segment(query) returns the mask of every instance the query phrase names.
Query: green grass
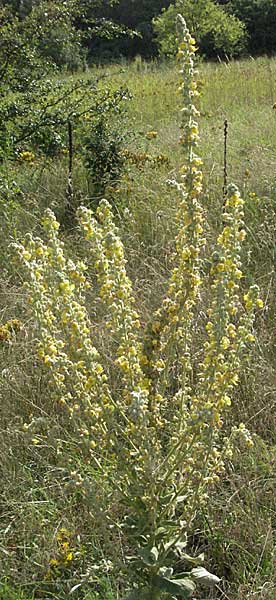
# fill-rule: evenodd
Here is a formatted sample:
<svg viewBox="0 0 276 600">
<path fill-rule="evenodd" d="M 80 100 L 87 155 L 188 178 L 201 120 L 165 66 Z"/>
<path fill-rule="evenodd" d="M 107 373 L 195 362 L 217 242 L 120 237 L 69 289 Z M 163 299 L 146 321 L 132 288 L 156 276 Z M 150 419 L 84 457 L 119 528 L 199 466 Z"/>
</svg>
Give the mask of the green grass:
<svg viewBox="0 0 276 600">
<path fill-rule="evenodd" d="M 61 435 L 62 418 L 50 399 L 47 377 L 38 363 L 35 352 L 36 331 L 27 309 L 21 271 L 11 259 L 13 252 L 9 242 L 28 231 L 40 232 L 39 221 L 45 207 L 53 207 L 59 219 L 63 219 L 67 182 L 67 158 L 40 161 L 33 167 L 9 164 L 5 172 L 11 184 L 14 180 L 22 192 L 0 202 L 3 224 L 0 240 L 2 275 L 0 294 L 0 312 L 3 322 L 15 316 L 23 320 L 24 328 L 12 345 L 0 344 L 1 420 L 0 440 L 1 476 L 0 566 L 8 581 L 0 586 L 0 600 L 36 600 L 40 598 L 62 600 L 122 600 L 122 593 L 118 557 L 121 541 L 116 531 L 107 529 L 103 513 L 96 512 L 101 500 L 97 477 L 81 457 L 70 430 Z M 201 516 L 191 545 L 207 553 L 210 566 L 224 578 L 222 588 L 226 596 L 218 592 L 217 597 L 233 600 L 274 600 L 276 584 L 275 573 L 275 456 L 276 440 L 275 417 L 275 353 L 276 157 L 276 112 L 271 108 L 276 99 L 276 59 L 263 58 L 222 64 L 211 63 L 199 65 L 203 89 L 200 105 L 202 114 L 200 150 L 204 160 L 204 205 L 208 219 L 208 236 L 211 241 L 221 225 L 223 173 L 223 120 L 228 119 L 228 179 L 238 184 L 246 200 L 246 219 L 247 237 L 244 254 L 247 281 L 255 280 L 260 285 L 266 308 L 256 321 L 257 344 L 244 371 L 227 426 L 243 421 L 255 435 L 255 447 L 251 455 L 239 448 L 212 500 L 208 513 Z M 144 319 L 159 302 L 167 283 L 175 224 L 175 192 L 166 181 L 175 177 L 180 166 L 178 72 L 173 64 L 146 63 L 138 60 L 130 65 L 110 67 L 112 86 L 126 85 L 134 97 L 127 105 L 123 126 L 131 133 L 128 149 L 137 154 L 164 155 L 170 164 L 153 164 L 127 165 L 124 175 L 106 192 L 114 205 L 118 225 L 125 244 L 129 271 L 133 280 L 138 304 Z M 71 569 L 46 577 L 56 550 L 55 534 L 61 526 L 70 529 L 76 557 Z M 79 201 L 90 202 L 87 178 L 83 165 L 77 158 L 74 164 L 74 187 Z M 85 254 L 74 225 L 62 233 L 71 254 Z M 76 487 L 72 472 L 77 470 L 83 474 L 88 490 L 85 494 Z M 69 591 L 89 570 L 92 580 L 69 596 Z M 34 418 L 41 417 L 40 425 L 26 436 L 21 429 Z M 35 445 L 31 440 L 44 434 L 46 428 L 52 443 Z M 145 134 L 153 129 L 158 136 L 150 142 Z M 101 326 L 98 322 L 99 344 Z M 116 499 L 112 510 L 116 513 Z"/>
<path fill-rule="evenodd" d="M 72 596 L 66 593 L 65 595 L 59 592 L 58 594 L 53 593 L 45 594 L 41 594 L 41 590 L 38 595 L 28 594 L 28 591 L 24 591 L 20 590 L 17 591 L 8 584 L 0 581 L 0 600 L 35 600 L 39 597 L 43 597 L 46 600 L 54 600 L 52 599 L 60 600 L 62 597 L 62 600 L 69 600 Z M 83 600 L 115 600 L 115 597 L 110 589 L 110 585 L 103 580 L 102 584 L 98 585 L 98 591 L 85 593 L 82 596 Z"/>
</svg>

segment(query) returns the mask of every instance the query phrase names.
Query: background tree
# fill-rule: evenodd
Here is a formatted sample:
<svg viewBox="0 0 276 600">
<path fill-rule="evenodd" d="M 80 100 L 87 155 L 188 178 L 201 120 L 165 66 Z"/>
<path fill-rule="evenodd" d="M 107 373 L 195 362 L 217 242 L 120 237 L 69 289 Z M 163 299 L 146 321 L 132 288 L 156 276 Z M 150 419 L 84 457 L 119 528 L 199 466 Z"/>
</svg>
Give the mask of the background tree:
<svg viewBox="0 0 276 600">
<path fill-rule="evenodd" d="M 247 39 L 245 27 L 243 23 L 235 16 L 227 13 L 223 8 L 211 0 L 177 0 L 175 3 L 170 5 L 168 9 L 164 11 L 153 21 L 159 47 L 161 52 L 167 55 L 175 55 L 177 44 L 175 33 L 175 25 L 176 17 L 178 13 L 182 14 L 187 22 L 190 30 L 194 35 L 197 41 L 201 53 L 208 57 L 217 56 L 235 56 L 240 54 L 245 50 Z"/>
<path fill-rule="evenodd" d="M 93 12 L 99 17 L 104 17 L 121 26 L 130 30 L 135 30 L 138 35 L 130 36 L 122 36 L 108 41 L 98 40 L 92 40 L 89 51 L 93 50 L 92 56 L 96 53 L 102 57 L 111 58 L 115 58 L 121 55 L 133 57 L 138 54 L 145 57 L 150 57 L 156 55 L 158 50 L 153 31 L 152 19 L 160 13 L 162 9 L 167 8 L 170 4 L 170 0 L 119 0 L 112 5 L 106 3 Z"/>
<path fill-rule="evenodd" d="M 228 11 L 240 19 L 245 23 L 249 36 L 249 50 L 251 54 L 257 55 L 265 53 L 272 54 L 276 52 L 276 4 L 275 0 L 231 0 L 227 6 Z"/>
</svg>

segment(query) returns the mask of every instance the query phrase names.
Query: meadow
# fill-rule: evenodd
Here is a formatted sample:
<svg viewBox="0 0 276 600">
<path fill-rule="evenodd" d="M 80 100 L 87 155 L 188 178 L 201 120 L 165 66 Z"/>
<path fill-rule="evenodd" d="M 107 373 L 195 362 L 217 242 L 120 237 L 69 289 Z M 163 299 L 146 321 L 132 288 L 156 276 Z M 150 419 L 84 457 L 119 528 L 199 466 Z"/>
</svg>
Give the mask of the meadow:
<svg viewBox="0 0 276 600">
<path fill-rule="evenodd" d="M 13 247 L 29 232 L 45 239 L 40 223 L 45 209 L 50 208 L 62 224 L 60 236 L 72 261 L 85 260 L 88 252 L 75 221 L 65 222 L 68 175 L 68 155 L 64 153 L 56 157 L 8 162 L 2 167 L 13 194 L 7 198 L 3 188 L 0 203 L 2 230 L 0 236 L 0 257 L 2 272 L 0 296 L 1 326 L 0 348 L 1 410 L 1 530 L 0 547 L 1 579 L 0 600 L 66 599 L 121 600 L 124 596 L 123 565 L 132 549 L 124 545 L 124 531 L 115 527 L 120 510 L 116 493 L 111 496 L 112 459 L 103 477 L 91 462 L 68 419 L 53 395 L 46 366 L 37 357 L 38 324 L 28 303 L 24 272 Z M 203 160 L 203 189 L 201 197 L 206 241 L 206 270 L 211 263 L 214 241 L 223 227 L 224 181 L 224 121 L 228 122 L 227 155 L 227 181 L 237 185 L 244 200 L 244 217 L 246 236 L 241 253 L 243 268 L 242 291 L 252 284 L 259 285 L 263 307 L 257 311 L 254 326 L 255 343 L 246 349 L 238 384 L 233 388 L 231 408 L 224 415 L 226 433 L 242 422 L 250 432 L 254 445 L 250 448 L 237 441 L 233 455 L 227 460 L 221 478 L 212 488 L 208 501 L 198 511 L 188 538 L 188 551 L 196 555 L 204 552 L 206 567 L 222 580 L 211 590 L 200 588 L 193 597 L 204 599 L 249 600 L 274 600 L 276 587 L 275 540 L 276 509 L 275 492 L 276 447 L 275 424 L 275 346 L 276 152 L 276 59 L 262 58 L 233 62 L 199 64 L 200 154 Z M 126 160 L 120 175 L 106 186 L 103 194 L 110 202 L 127 261 L 127 272 L 133 284 L 133 294 L 141 322 L 146 323 L 165 295 L 171 269 L 177 225 L 177 190 L 169 182 L 178 178 L 183 161 L 183 149 L 179 141 L 181 97 L 179 93 L 179 67 L 173 63 L 147 62 L 137 58 L 133 63 L 94 68 L 96 76 L 108 70 L 111 87 L 127 87 L 131 95 L 115 127 L 124 133 L 123 143 Z M 104 333 L 105 314 L 98 303 L 98 283 L 86 293 L 93 334 L 107 370 L 112 373 L 114 337 Z M 73 187 L 76 203 L 94 208 L 96 203 L 82 162 L 76 154 L 73 163 Z M 206 276 L 198 309 L 199 319 L 205 314 L 211 293 Z M 203 342 L 201 332 L 196 329 L 191 345 L 193 356 L 198 357 Z M 3 327 L 12 318 L 21 322 L 7 337 Z M 95 270 L 88 257 L 88 281 L 96 281 Z M 115 377 L 112 385 L 122 385 Z"/>
</svg>

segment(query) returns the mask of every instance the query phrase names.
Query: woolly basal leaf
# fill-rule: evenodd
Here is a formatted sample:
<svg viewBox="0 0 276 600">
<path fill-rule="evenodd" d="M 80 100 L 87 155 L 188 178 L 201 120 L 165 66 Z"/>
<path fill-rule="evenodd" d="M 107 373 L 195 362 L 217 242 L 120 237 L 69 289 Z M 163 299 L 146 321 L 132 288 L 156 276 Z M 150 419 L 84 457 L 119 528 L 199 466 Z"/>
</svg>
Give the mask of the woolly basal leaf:
<svg viewBox="0 0 276 600">
<path fill-rule="evenodd" d="M 153 583 L 157 588 L 170 594 L 179 596 L 185 599 L 189 599 L 195 590 L 195 585 L 193 581 L 187 578 L 177 579 L 170 579 L 156 575 L 153 579 Z"/>
<path fill-rule="evenodd" d="M 151 566 L 157 563 L 159 555 L 157 548 L 154 546 L 152 547 L 146 547 L 139 549 L 138 554 L 139 556 L 142 560 L 147 566 Z"/>
<path fill-rule="evenodd" d="M 209 572 L 203 567 L 198 566 L 200 567 L 193 568 L 191 572 L 192 576 L 200 583 L 206 585 L 214 585 L 219 583 L 220 582 L 220 578 L 213 574 Z"/>
</svg>

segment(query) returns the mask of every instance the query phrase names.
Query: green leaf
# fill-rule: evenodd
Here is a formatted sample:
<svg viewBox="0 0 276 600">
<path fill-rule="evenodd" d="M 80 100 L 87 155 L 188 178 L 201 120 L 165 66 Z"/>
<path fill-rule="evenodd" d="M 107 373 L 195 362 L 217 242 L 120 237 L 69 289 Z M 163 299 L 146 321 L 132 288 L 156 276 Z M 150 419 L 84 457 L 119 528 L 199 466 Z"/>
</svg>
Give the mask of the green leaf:
<svg viewBox="0 0 276 600">
<path fill-rule="evenodd" d="M 176 501 L 177 504 L 181 504 L 186 501 L 187 496 L 177 496 Z"/>
<path fill-rule="evenodd" d="M 220 578 L 213 574 L 209 572 L 203 567 L 197 567 L 192 569 L 191 573 L 194 578 L 200 583 L 207 585 L 213 585 L 217 584 L 221 581 Z"/>
<path fill-rule="evenodd" d="M 183 552 L 183 551 L 187 546 L 187 541 L 181 542 L 182 541 L 178 541 L 177 543 L 176 541 L 175 548 L 181 552 Z"/>
<path fill-rule="evenodd" d="M 172 577 L 173 573 L 173 568 L 169 567 L 161 567 L 159 570 L 159 575 L 161 575 L 163 577 L 168 578 Z"/>
<path fill-rule="evenodd" d="M 171 519 L 167 519 L 167 520 L 162 521 L 163 526 L 167 529 L 168 528 L 173 528 L 175 530 L 179 530 L 179 523 L 177 524 L 176 520 Z"/>
<path fill-rule="evenodd" d="M 170 579 L 156 575 L 153 579 L 153 583 L 157 588 L 170 594 L 179 596 L 185 599 L 189 599 L 195 590 L 196 586 L 192 580 L 187 578 L 177 579 Z"/>
<path fill-rule="evenodd" d="M 158 549 L 154 546 L 152 547 L 146 547 L 139 549 L 138 554 L 142 559 L 142 560 L 147 566 L 151 566 L 156 564 L 158 560 L 159 554 Z"/>
<path fill-rule="evenodd" d="M 168 550 L 171 548 L 172 550 L 177 549 L 175 550 L 182 551 L 187 545 L 187 535 L 185 534 L 184 533 L 182 541 L 180 538 L 177 542 L 175 542 L 175 538 L 170 539 L 169 541 L 164 544 L 164 548 L 166 552 Z"/>
<path fill-rule="evenodd" d="M 202 564 L 204 561 L 204 555 L 203 553 L 195 557 L 193 557 L 183 552 L 179 549 L 179 555 L 181 559 L 189 563 L 189 564 L 196 565 Z"/>
<path fill-rule="evenodd" d="M 165 506 L 171 503 L 173 496 L 174 498 L 174 493 L 174 492 L 161 497 L 160 500 L 160 504 L 163 506 Z"/>
<path fill-rule="evenodd" d="M 141 589 L 136 589 L 129 593 L 124 599 L 125 600 L 143 600 L 146 598 L 146 594 L 147 592 L 146 588 L 139 588 Z"/>
</svg>

